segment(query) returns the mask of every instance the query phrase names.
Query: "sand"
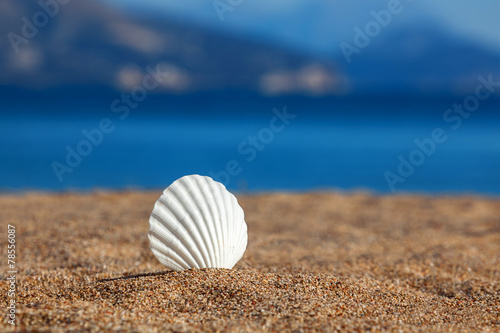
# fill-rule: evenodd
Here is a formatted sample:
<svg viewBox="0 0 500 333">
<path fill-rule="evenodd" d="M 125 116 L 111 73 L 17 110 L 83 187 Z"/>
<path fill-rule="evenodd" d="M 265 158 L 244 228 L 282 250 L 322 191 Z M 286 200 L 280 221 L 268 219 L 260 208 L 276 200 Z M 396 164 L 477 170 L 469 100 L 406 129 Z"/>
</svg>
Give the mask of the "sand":
<svg viewBox="0 0 500 333">
<path fill-rule="evenodd" d="M 0 244 L 3 254 L 0 293 L 2 304 L 8 303 L 7 224 L 16 226 L 17 310 L 15 327 L 8 324 L 6 305 L 0 330 L 79 331 L 114 331 L 158 332 L 168 330 L 181 332 L 202 331 L 238 332 L 255 331 L 298 332 L 321 331 L 397 330 L 410 331 L 500 331 L 500 199 L 472 197 L 375 196 L 365 193 L 348 193 L 274 194 L 237 197 L 245 211 L 249 232 L 249 245 L 243 258 L 233 270 L 211 269 L 171 272 L 157 262 L 150 250 L 147 236 L 149 215 L 160 192 L 79 193 L 51 194 L 34 193 L 0 196 Z"/>
</svg>

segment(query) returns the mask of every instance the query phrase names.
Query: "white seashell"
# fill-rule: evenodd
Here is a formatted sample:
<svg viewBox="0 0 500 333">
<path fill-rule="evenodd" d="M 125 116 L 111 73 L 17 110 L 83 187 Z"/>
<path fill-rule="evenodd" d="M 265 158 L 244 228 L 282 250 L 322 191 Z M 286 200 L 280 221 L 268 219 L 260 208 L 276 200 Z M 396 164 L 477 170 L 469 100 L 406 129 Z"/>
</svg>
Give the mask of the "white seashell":
<svg viewBox="0 0 500 333">
<path fill-rule="evenodd" d="M 157 259 L 165 266 L 176 271 L 193 268 L 232 268 L 241 258 L 246 250 L 247 242 L 247 226 L 244 219 L 244 213 L 237 200 L 221 183 L 215 181 L 209 177 L 197 175 L 189 175 L 178 179 L 167 188 L 156 202 L 149 221 L 149 231 L 148 235 L 151 249 Z"/>
</svg>

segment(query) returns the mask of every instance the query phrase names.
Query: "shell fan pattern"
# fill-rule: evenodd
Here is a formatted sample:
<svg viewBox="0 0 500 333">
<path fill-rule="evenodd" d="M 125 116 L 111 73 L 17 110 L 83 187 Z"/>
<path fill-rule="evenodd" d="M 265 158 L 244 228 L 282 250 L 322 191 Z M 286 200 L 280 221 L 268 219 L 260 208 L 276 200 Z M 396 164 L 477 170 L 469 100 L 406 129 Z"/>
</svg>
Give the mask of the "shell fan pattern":
<svg viewBox="0 0 500 333">
<path fill-rule="evenodd" d="M 246 250 L 247 242 L 247 226 L 244 219 L 244 213 L 235 196 L 226 190 L 225 186 L 209 177 L 197 175 L 189 175 L 178 179 L 167 188 L 156 202 L 149 221 L 149 233 L 150 247 L 155 256 L 164 266 L 177 271 L 193 268 L 232 268 L 241 258 Z"/>
</svg>

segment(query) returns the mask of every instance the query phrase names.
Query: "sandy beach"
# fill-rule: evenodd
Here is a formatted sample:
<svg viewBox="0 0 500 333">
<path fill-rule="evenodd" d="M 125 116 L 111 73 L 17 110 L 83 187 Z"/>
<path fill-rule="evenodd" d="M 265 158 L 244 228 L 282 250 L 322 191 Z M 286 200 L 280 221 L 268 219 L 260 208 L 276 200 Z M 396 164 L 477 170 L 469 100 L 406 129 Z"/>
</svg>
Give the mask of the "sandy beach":
<svg viewBox="0 0 500 333">
<path fill-rule="evenodd" d="M 147 236 L 149 215 L 161 191 L 151 192 L 108 192 L 49 194 L 0 195 L 1 246 L 4 257 L 1 272 L 1 297 L 4 313 L 0 330 L 83 331 L 190 332 L 195 331 L 245 332 L 260 331 L 293 332 L 375 330 L 432 331 L 500 331 L 500 199 L 473 197 L 376 196 L 366 193 L 330 193 L 239 195 L 238 199 L 245 212 L 249 233 L 247 252 L 233 270 L 211 269 L 172 272 L 165 269 L 151 253 Z M 7 224 L 16 227 L 16 327 L 8 324 L 6 306 L 10 300 L 7 260 Z"/>
</svg>

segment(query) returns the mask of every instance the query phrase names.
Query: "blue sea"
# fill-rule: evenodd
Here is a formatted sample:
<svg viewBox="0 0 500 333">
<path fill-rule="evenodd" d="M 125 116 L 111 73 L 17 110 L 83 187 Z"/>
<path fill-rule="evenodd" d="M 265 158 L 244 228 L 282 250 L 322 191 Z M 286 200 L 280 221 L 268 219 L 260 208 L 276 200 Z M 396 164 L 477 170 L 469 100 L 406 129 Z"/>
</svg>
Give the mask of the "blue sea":
<svg viewBox="0 0 500 333">
<path fill-rule="evenodd" d="M 112 100 L 93 103 L 32 104 L 6 107 L 0 114 L 0 191 L 47 190 L 51 191 L 107 189 L 163 189 L 176 179 L 187 174 L 209 175 L 225 184 L 230 189 L 240 192 L 338 190 L 367 190 L 379 193 L 407 193 L 500 195 L 500 115 L 498 103 L 485 103 L 467 118 L 445 118 L 444 114 L 454 101 L 399 102 L 350 100 L 340 102 L 330 99 L 272 99 L 198 100 L 194 96 L 192 100 L 164 100 L 160 98 L 140 104 L 133 108 L 117 110 L 110 107 Z"/>
</svg>

